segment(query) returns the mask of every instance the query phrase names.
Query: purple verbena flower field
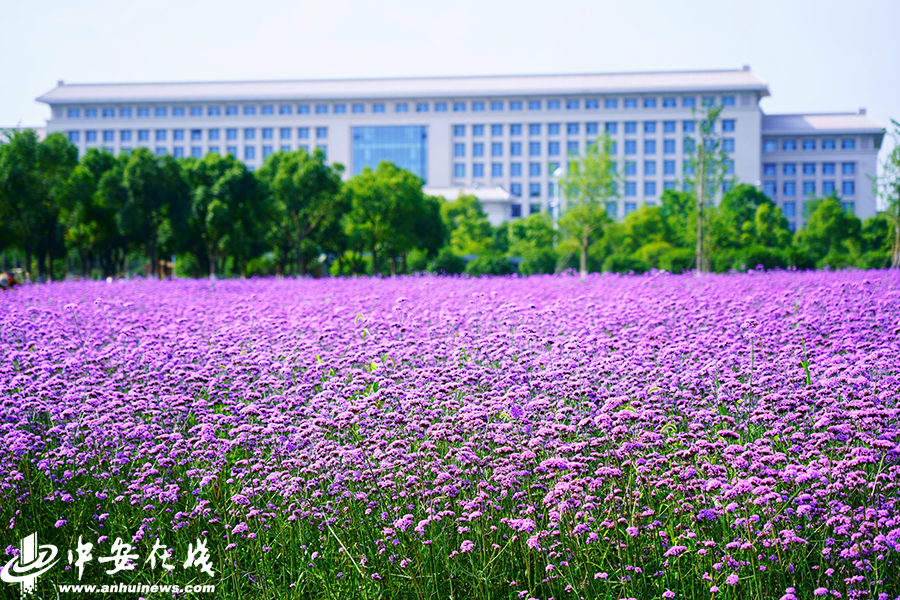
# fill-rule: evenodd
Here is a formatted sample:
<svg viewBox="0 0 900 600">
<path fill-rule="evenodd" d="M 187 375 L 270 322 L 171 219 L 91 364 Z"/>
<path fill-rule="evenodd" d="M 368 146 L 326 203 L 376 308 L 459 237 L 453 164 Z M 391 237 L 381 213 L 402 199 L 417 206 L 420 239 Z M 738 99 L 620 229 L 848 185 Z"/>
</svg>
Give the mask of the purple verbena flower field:
<svg viewBox="0 0 900 600">
<path fill-rule="evenodd" d="M 80 535 L 101 547 L 122 536 L 144 554 L 160 539 L 180 555 L 198 538 L 207 538 L 216 576 L 197 573 L 194 582 L 216 581 L 218 598 L 493 598 L 893 599 L 900 592 L 900 273 L 852 271 L 693 276 L 673 275 L 504 278 L 403 277 L 392 279 L 68 282 L 22 287 L 0 297 L 0 551 L 15 555 L 19 539 L 32 532 L 62 547 L 74 547 Z M 181 570 L 154 574 L 155 580 L 188 583 Z"/>
</svg>

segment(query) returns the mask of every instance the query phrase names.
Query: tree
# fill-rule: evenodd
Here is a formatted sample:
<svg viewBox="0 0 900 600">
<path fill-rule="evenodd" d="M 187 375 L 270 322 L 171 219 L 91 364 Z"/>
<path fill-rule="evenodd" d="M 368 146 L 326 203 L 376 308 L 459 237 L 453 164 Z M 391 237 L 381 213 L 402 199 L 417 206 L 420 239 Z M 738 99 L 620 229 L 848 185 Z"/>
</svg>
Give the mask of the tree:
<svg viewBox="0 0 900 600">
<path fill-rule="evenodd" d="M 450 248 L 459 256 L 474 255 L 481 256 L 495 253 L 494 236 L 494 230 L 489 221 L 478 198 L 473 195 L 462 194 L 456 200 L 443 202 L 440 207 L 441 216 L 446 230 L 449 234 Z"/>
<path fill-rule="evenodd" d="M 809 213 L 805 226 L 797 233 L 797 245 L 819 266 L 843 267 L 853 263 L 852 258 L 859 254 L 859 241 L 861 222 L 855 215 L 846 213 L 836 195 L 832 195 L 824 199 L 813 201 L 807 205 Z"/>
<path fill-rule="evenodd" d="M 882 166 L 882 175 L 876 182 L 876 188 L 886 207 L 884 214 L 890 225 L 888 232 L 891 248 L 890 260 L 891 268 L 900 268 L 900 123 L 892 118 L 894 146 Z"/>
<path fill-rule="evenodd" d="M 695 196 L 696 202 L 696 257 L 697 273 L 709 271 L 709 259 L 704 254 L 704 209 L 713 206 L 719 192 L 725 182 L 730 163 L 721 146 L 721 140 L 715 130 L 715 124 L 723 107 L 710 104 L 705 107 L 705 113 L 699 127 L 699 143 L 694 143 L 693 138 L 686 138 L 685 142 L 690 150 L 688 165 L 689 174 L 687 181 Z"/>
<path fill-rule="evenodd" d="M 155 276 L 157 268 L 157 252 L 161 242 L 160 235 L 166 215 L 167 194 L 165 177 L 159 162 L 148 149 L 141 147 L 132 151 L 128 156 L 124 167 L 122 183 L 125 193 L 125 202 L 120 211 L 118 225 L 124 233 L 142 246 L 148 259 L 148 275 Z"/>
<path fill-rule="evenodd" d="M 304 273 L 303 249 L 304 241 L 329 215 L 333 214 L 340 201 L 338 197 L 342 189 L 342 174 L 345 168 L 340 163 L 327 166 L 324 152 L 317 148 L 311 155 L 302 149 L 291 152 L 278 152 L 269 156 L 258 172 L 258 177 L 265 185 L 269 194 L 274 221 L 270 237 L 281 250 L 279 268 L 280 274 L 284 275 L 288 252 L 294 251 L 298 275 Z"/>
<path fill-rule="evenodd" d="M 32 130 L 9 130 L 4 132 L 8 140 L 7 144 L 0 145 L 0 212 L 18 242 L 24 248 L 26 277 L 30 276 L 31 261 L 37 248 L 42 250 L 38 266 L 38 276 L 42 277 L 44 273 L 44 256 L 50 255 L 48 276 L 52 279 L 52 260 L 59 250 L 56 238 L 60 198 L 70 173 L 77 162 L 77 149 L 60 133 L 50 134 L 44 141 L 38 141 L 37 134 Z"/>
<path fill-rule="evenodd" d="M 611 199 L 618 198 L 618 191 L 621 186 L 616 170 L 616 165 L 611 152 L 611 139 L 604 133 L 596 142 L 588 147 L 583 157 L 570 156 L 567 172 L 559 181 L 560 188 L 565 197 L 565 212 L 559 220 L 560 227 L 580 253 L 580 271 L 582 279 L 586 277 L 588 249 L 596 239 L 597 235 L 610 220 L 606 213 L 606 203 Z"/>
<path fill-rule="evenodd" d="M 543 273 L 554 273 L 556 266 L 557 258 L 553 248 L 553 240 L 555 233 L 551 219 L 546 213 L 534 213 L 523 219 L 518 219 L 509 223 L 509 254 L 524 259 L 519 267 L 519 272 L 524 275 Z"/>
</svg>

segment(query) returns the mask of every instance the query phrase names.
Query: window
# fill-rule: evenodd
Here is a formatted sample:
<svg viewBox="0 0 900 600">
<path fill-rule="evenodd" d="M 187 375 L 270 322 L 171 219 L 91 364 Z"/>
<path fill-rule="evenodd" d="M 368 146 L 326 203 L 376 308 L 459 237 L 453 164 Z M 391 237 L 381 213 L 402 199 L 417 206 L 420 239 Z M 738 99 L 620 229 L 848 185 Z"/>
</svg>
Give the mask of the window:
<svg viewBox="0 0 900 600">
<path fill-rule="evenodd" d="M 70 108 L 67 112 L 67 118 L 71 119 L 75 119 L 80 118 L 80 109 L 74 108 Z"/>
<path fill-rule="evenodd" d="M 319 139 L 323 139 L 328 137 L 328 128 L 326 127 L 317 127 L 316 130 L 316 138 Z"/>
<path fill-rule="evenodd" d="M 404 102 L 400 102 L 402 103 L 396 103 L 395 108 L 395 112 L 398 113 L 407 113 L 408 111 L 408 104 Z"/>
<path fill-rule="evenodd" d="M 782 150 L 787 151 L 796 151 L 797 146 L 795 140 L 784 140 L 782 143 Z"/>
<path fill-rule="evenodd" d="M 631 197 L 636 196 L 637 188 L 637 183 L 634 181 L 625 181 L 625 197 Z"/>
<path fill-rule="evenodd" d="M 244 146 L 244 160 L 255 160 L 255 146 Z"/>
<path fill-rule="evenodd" d="M 477 102 L 472 102 L 472 111 L 475 112 L 483 112 L 485 109 L 485 103 L 482 101 L 475 101 Z"/>
<path fill-rule="evenodd" d="M 454 125 L 453 128 L 453 133 L 454 137 L 461 137 L 465 136 L 465 125 Z"/>
<path fill-rule="evenodd" d="M 777 174 L 777 165 L 773 163 L 767 163 L 763 165 L 763 172 L 764 176 L 771 177 L 775 177 Z"/>
<path fill-rule="evenodd" d="M 712 96 L 704 96 L 702 99 L 702 106 L 706 107 L 715 105 L 715 98 Z"/>
<path fill-rule="evenodd" d="M 262 158 L 265 159 L 273 153 L 273 146 L 269 145 L 265 145 L 263 146 L 262 147 Z"/>
<path fill-rule="evenodd" d="M 106 142 L 114 142 L 115 140 L 115 132 L 112 130 L 104 130 L 103 133 L 103 141 Z"/>
<path fill-rule="evenodd" d="M 842 165 L 842 175 L 851 175 L 855 174 L 855 162 L 843 162 Z"/>
<path fill-rule="evenodd" d="M 292 114 L 292 106 L 290 105 L 280 105 L 279 108 L 279 114 L 282 115 L 288 115 Z"/>
<path fill-rule="evenodd" d="M 803 181 L 803 195 L 808 196 L 815 195 L 815 181 Z"/>
<path fill-rule="evenodd" d="M 247 105 L 243 106 L 243 114 L 246 116 L 251 116 L 256 115 L 256 106 L 250 105 Z"/>
<path fill-rule="evenodd" d="M 823 175 L 831 175 L 835 174 L 835 163 L 822 163 L 822 171 Z"/>
<path fill-rule="evenodd" d="M 454 112 L 462 112 L 466 110 L 466 103 L 464 102 L 457 102 L 453 103 L 453 108 Z"/>
<path fill-rule="evenodd" d="M 115 109 L 113 108 L 105 108 L 102 110 L 102 114 L 103 118 L 114 118 L 115 116 Z"/>
<path fill-rule="evenodd" d="M 617 133 L 617 123 L 615 122 L 606 122 L 605 125 L 605 130 L 607 134 L 613 135 Z"/>
<path fill-rule="evenodd" d="M 510 214 L 511 218 L 520 218 L 522 211 L 522 205 L 518 203 L 514 203 L 510 205 Z"/>
<path fill-rule="evenodd" d="M 291 128 L 287 127 L 284 127 L 280 128 L 280 139 L 285 140 L 289 140 L 291 137 Z"/>
<path fill-rule="evenodd" d="M 558 100 L 548 100 L 547 103 L 547 110 L 559 110 L 561 106 L 561 102 Z"/>
<path fill-rule="evenodd" d="M 244 139 L 247 140 L 254 140 L 255 138 L 255 129 L 253 128 L 245 128 L 244 131 Z"/>
<path fill-rule="evenodd" d="M 656 154 L 656 140 L 644 140 L 644 154 Z"/>
<path fill-rule="evenodd" d="M 796 182 L 792 181 L 783 182 L 783 192 L 784 196 L 791 197 L 796 196 Z"/>
<path fill-rule="evenodd" d="M 666 97 L 664 98 L 663 99 L 663 105 L 662 103 L 663 108 L 672 108 L 676 107 L 676 99 L 673 97 Z"/>
<path fill-rule="evenodd" d="M 132 109 L 130 108 L 124 108 L 120 109 L 120 117 L 123 118 L 131 118 L 132 114 Z"/>
<path fill-rule="evenodd" d="M 835 145 L 835 140 L 831 139 L 826 139 L 822 140 L 822 150 L 834 150 L 836 146 Z"/>
<path fill-rule="evenodd" d="M 513 177 L 520 177 L 522 174 L 522 164 L 518 162 L 510 163 L 510 175 Z"/>
<path fill-rule="evenodd" d="M 731 132 L 735 131 L 735 120 L 731 119 L 727 119 L 722 121 L 722 132 Z"/>
<path fill-rule="evenodd" d="M 541 172 L 541 163 L 537 162 L 530 162 L 529 165 L 529 176 L 534 177 L 540 176 Z"/>
<path fill-rule="evenodd" d="M 776 196 L 777 190 L 777 181 L 764 181 L 764 192 L 767 196 L 771 198 Z"/>
<path fill-rule="evenodd" d="M 384 113 L 385 111 L 385 104 L 383 103 L 376 103 L 374 104 L 373 105 L 373 113 Z"/>
<path fill-rule="evenodd" d="M 509 106 L 509 110 L 512 111 L 521 111 L 523 107 L 523 105 L 522 101 L 510 101 Z"/>
<path fill-rule="evenodd" d="M 844 150 L 850 150 L 855 149 L 855 139 L 843 139 L 841 144 L 841 148 Z"/>
<path fill-rule="evenodd" d="M 567 141 L 567 153 L 571 155 L 577 155 L 580 153 L 579 146 L 579 141 Z"/>
<path fill-rule="evenodd" d="M 816 163 L 803 163 L 802 169 L 803 175 L 815 175 L 816 171 Z"/>
<path fill-rule="evenodd" d="M 617 109 L 618 107 L 618 100 L 616 99 L 606 99 L 604 105 L 605 109 Z"/>
<path fill-rule="evenodd" d="M 652 134 L 656 133 L 656 122 L 652 121 L 644 122 L 644 134 Z"/>
<path fill-rule="evenodd" d="M 724 169 L 726 174 L 733 174 L 734 172 L 734 161 L 729 159 L 726 159 L 723 163 Z"/>
<path fill-rule="evenodd" d="M 96 130 L 87 130 L 89 131 L 85 131 L 85 141 L 90 143 L 91 142 L 96 142 L 97 140 Z"/>
<path fill-rule="evenodd" d="M 510 135 L 513 136 L 520 136 L 522 133 L 522 125 L 520 124 L 510 124 Z"/>
<path fill-rule="evenodd" d="M 165 107 L 156 107 L 154 113 L 155 117 L 166 117 L 168 113 L 168 109 Z"/>
<path fill-rule="evenodd" d="M 503 133 L 503 125 L 499 124 L 495 124 L 491 126 L 491 135 L 494 136 L 501 136 Z"/>
<path fill-rule="evenodd" d="M 227 146 L 226 149 L 226 154 L 228 154 L 236 157 L 237 155 L 237 146 Z"/>
<path fill-rule="evenodd" d="M 221 114 L 221 108 L 218 106 L 209 106 L 207 112 L 208 116 L 220 116 Z"/>
<path fill-rule="evenodd" d="M 155 131 L 155 140 L 158 142 L 162 141 L 166 141 L 167 137 L 167 130 L 163 129 L 159 129 Z"/>
<path fill-rule="evenodd" d="M 587 109 L 592 110 L 599 109 L 599 101 L 596 99 L 587 99 L 585 102 L 585 109 Z"/>
<path fill-rule="evenodd" d="M 844 211 L 850 214 L 854 214 L 855 212 L 855 203 L 853 202 L 841 202 L 841 206 Z"/>
<path fill-rule="evenodd" d="M 802 148 L 804 151 L 808 151 L 815 150 L 815 140 L 803 140 L 802 143 Z"/>
<path fill-rule="evenodd" d="M 491 177 L 503 177 L 503 163 L 492 163 L 491 168 Z"/>
<path fill-rule="evenodd" d="M 625 143 L 625 155 L 631 155 L 636 154 L 636 140 L 627 140 Z"/>
<path fill-rule="evenodd" d="M 435 113 L 436 112 L 447 112 L 448 106 L 447 102 L 436 102 L 434 106 Z"/>
<path fill-rule="evenodd" d="M 694 151 L 695 145 L 695 141 L 691 138 L 683 138 L 683 153 L 690 153 Z"/>
<path fill-rule="evenodd" d="M 429 104 L 427 103 L 421 102 L 416 104 L 416 112 L 420 113 L 429 112 Z"/>
<path fill-rule="evenodd" d="M 835 190 L 835 181 L 823 181 L 822 186 L 822 194 L 825 196 L 831 195 Z"/>
<path fill-rule="evenodd" d="M 219 140 L 220 129 L 211 129 L 209 130 L 208 131 L 208 138 L 210 141 L 214 141 Z"/>
<path fill-rule="evenodd" d="M 683 133 L 694 133 L 696 128 L 696 124 L 693 120 L 689 121 L 685 120 L 687 121 L 683 121 Z"/>
<path fill-rule="evenodd" d="M 682 106 L 686 108 L 694 108 L 696 104 L 695 103 L 695 98 L 693 97 L 684 97 L 682 101 Z"/>
<path fill-rule="evenodd" d="M 625 134 L 636 134 L 636 122 L 625 122 Z"/>
<path fill-rule="evenodd" d="M 606 204 L 606 212 L 611 218 L 616 219 L 618 211 L 618 203 L 615 201 L 608 201 Z"/>
<path fill-rule="evenodd" d="M 459 178 L 465 178 L 465 164 L 459 163 L 454 163 L 454 177 Z"/>
<path fill-rule="evenodd" d="M 307 127 L 301 127 L 297 129 L 299 139 L 308 139 L 309 137 L 309 128 Z"/>
<path fill-rule="evenodd" d="M 529 156 L 540 156 L 540 142 L 529 142 Z"/>
<path fill-rule="evenodd" d="M 472 133 L 473 137 L 482 137 L 484 134 L 484 126 L 482 125 L 473 125 L 472 128 Z"/>
<path fill-rule="evenodd" d="M 353 114 L 363 114 L 365 111 L 365 105 L 361 103 L 353 103 L 351 109 Z"/>
<path fill-rule="evenodd" d="M 514 196 L 521 197 L 522 191 L 521 183 L 512 183 L 510 186 L 510 193 Z M 516 204 L 511 206 L 517 206 Z"/>
<path fill-rule="evenodd" d="M 333 112 L 336 114 L 346 114 L 346 104 L 335 104 L 333 107 Z M 266 107 L 264 105 L 263 110 L 263 114 L 272 114 L 265 112 Z M 263 152 L 265 158 L 265 148 Z"/>
<path fill-rule="evenodd" d="M 226 106 L 226 116 L 234 116 L 238 115 L 238 107 L 236 106 Z"/>
<path fill-rule="evenodd" d="M 569 110 L 576 110 L 580 108 L 580 101 L 576 99 L 577 100 L 567 100 L 566 103 L 566 109 Z"/>
<path fill-rule="evenodd" d="M 167 153 L 167 151 L 165 147 L 157 147 L 155 150 L 155 155 L 159 157 L 165 156 Z"/>
<path fill-rule="evenodd" d="M 173 156 L 176 158 L 183 158 L 184 156 L 184 148 L 179 146 L 177 146 L 173 148 Z"/>
<path fill-rule="evenodd" d="M 773 152 L 777 151 L 777 142 L 772 140 L 768 140 L 763 142 L 763 152 Z"/>
<path fill-rule="evenodd" d="M 796 163 L 784 163 L 782 171 L 784 176 L 792 176 L 796 175 Z"/>
<path fill-rule="evenodd" d="M 540 213 L 541 207 L 540 203 L 531 203 L 529 206 L 530 214 L 535 214 Z"/>
<path fill-rule="evenodd" d="M 627 109 L 633 109 L 637 108 L 637 99 L 635 98 L 626 98 L 624 101 L 624 108 Z"/>
<path fill-rule="evenodd" d="M 529 196 L 533 198 L 536 197 L 540 197 L 541 193 L 540 192 L 540 183 L 529 183 Z"/>
<path fill-rule="evenodd" d="M 321 151 L 325 159 L 327 160 L 327 145 L 321 144 L 317 144 L 316 146 L 316 150 Z"/>
<path fill-rule="evenodd" d="M 637 163 L 634 161 L 625 161 L 625 175 L 637 175 Z"/>
<path fill-rule="evenodd" d="M 304 152 L 309 153 L 309 146 L 307 145 L 302 145 L 302 144 L 298 146 L 298 150 L 300 150 Z"/>
<path fill-rule="evenodd" d="M 664 163 L 664 175 L 675 175 L 676 164 L 674 160 L 665 160 Z"/>
<path fill-rule="evenodd" d="M 644 196 L 656 196 L 656 182 L 652 181 L 644 181 Z"/>
<path fill-rule="evenodd" d="M 656 161 L 644 161 L 644 175 L 656 175 Z"/>
<path fill-rule="evenodd" d="M 548 144 L 548 156 L 558 156 L 560 151 L 560 145 L 558 141 L 549 141 Z"/>
<path fill-rule="evenodd" d="M 548 164 L 548 174 L 551 175 L 555 175 L 556 170 L 560 168 L 560 163 L 556 161 L 550 161 Z"/>
<path fill-rule="evenodd" d="M 143 107 L 139 107 L 137 111 L 137 116 L 140 118 L 146 118 L 150 116 L 150 112 L 149 108 Z"/>
<path fill-rule="evenodd" d="M 484 177 L 484 167 L 483 163 L 473 163 L 473 177 L 482 178 Z"/>
<path fill-rule="evenodd" d="M 235 128 L 230 128 L 226 130 L 226 139 L 231 140 L 237 140 L 238 138 L 238 130 Z"/>
<path fill-rule="evenodd" d="M 502 111 L 503 109 L 503 102 L 501 101 L 491 101 L 490 106 L 491 111 Z"/>
<path fill-rule="evenodd" d="M 657 102 L 656 98 L 644 98 L 643 103 L 643 107 L 646 108 L 656 108 L 657 106 Z"/>
<path fill-rule="evenodd" d="M 191 156 L 194 158 L 198 158 L 196 159 L 202 158 L 202 148 L 197 146 L 192 146 L 191 149 Z"/>
<path fill-rule="evenodd" d="M 723 96 L 722 99 L 722 105 L 725 106 L 735 106 L 735 97 L 733 96 Z"/>
<path fill-rule="evenodd" d="M 667 139 L 663 141 L 663 146 L 664 144 L 663 150 L 664 154 L 675 154 L 676 150 L 676 140 L 672 139 Z"/>
<path fill-rule="evenodd" d="M 484 143 L 473 143 L 473 157 L 484 157 Z"/>
<path fill-rule="evenodd" d="M 174 130 L 173 131 L 173 141 L 183 141 L 184 139 L 184 130 L 182 129 L 176 129 Z"/>
<path fill-rule="evenodd" d="M 328 112 L 328 105 L 326 104 L 317 104 L 315 107 L 315 113 L 318 114 L 327 114 Z"/>
<path fill-rule="evenodd" d="M 850 196 L 855 195 L 855 181 L 842 181 L 842 194 Z"/>
<path fill-rule="evenodd" d="M 556 123 L 548 123 L 547 126 L 548 135 L 559 135 L 560 131 L 560 124 Z"/>
<path fill-rule="evenodd" d="M 503 156 L 503 143 L 495 142 L 491 144 L 491 155 L 494 157 L 499 157 Z"/>
<path fill-rule="evenodd" d="M 570 135 L 577 135 L 579 132 L 579 123 L 567 123 L 567 134 Z"/>
<path fill-rule="evenodd" d="M 266 140 L 270 140 L 273 139 L 273 128 L 263 128 L 262 131 L 262 139 Z"/>
<path fill-rule="evenodd" d="M 792 201 L 789 202 L 784 202 L 783 207 L 783 215 L 786 217 L 796 217 L 796 203 Z"/>
<path fill-rule="evenodd" d="M 281 145 L 280 147 L 280 151 L 285 152 L 290 152 L 291 150 L 291 146 L 289 145 Z"/>
<path fill-rule="evenodd" d="M 667 180 L 663 182 L 663 189 L 666 190 L 675 190 L 676 188 L 675 181 Z"/>
<path fill-rule="evenodd" d="M 510 145 L 510 156 L 522 156 L 522 146 L 521 142 L 512 142 Z"/>
<path fill-rule="evenodd" d="M 599 132 L 598 123 L 594 122 L 590 122 L 585 124 L 585 131 L 587 135 L 595 135 Z"/>
</svg>

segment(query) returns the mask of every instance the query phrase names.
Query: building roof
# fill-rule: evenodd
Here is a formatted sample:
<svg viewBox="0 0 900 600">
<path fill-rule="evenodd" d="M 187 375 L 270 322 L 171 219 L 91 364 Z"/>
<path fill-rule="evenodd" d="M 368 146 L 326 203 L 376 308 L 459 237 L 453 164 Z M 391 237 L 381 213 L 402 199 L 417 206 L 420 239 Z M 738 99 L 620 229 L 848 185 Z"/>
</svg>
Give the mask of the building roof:
<svg viewBox="0 0 900 600">
<path fill-rule="evenodd" d="M 467 97 L 600 94 L 623 93 L 730 91 L 756 91 L 768 96 L 768 85 L 747 68 L 738 70 L 684 71 L 633 73 L 528 75 L 316 80 L 272 81 L 90 84 L 60 84 L 36 100 L 50 104 L 69 103 L 245 101 L 254 100 L 324 100 L 333 99 Z"/>
<path fill-rule="evenodd" d="M 795 114 L 783 114 L 763 115 L 761 129 L 763 134 L 793 135 L 866 133 L 873 134 L 879 134 L 884 132 L 884 128 L 862 110 L 858 113 Z"/>
<path fill-rule="evenodd" d="M 441 187 L 423 186 L 423 193 L 434 196 L 441 196 L 448 200 L 452 201 L 463 195 L 472 195 L 482 202 L 488 201 L 499 202 L 511 201 L 518 198 L 499 186 L 457 186 Z"/>
</svg>

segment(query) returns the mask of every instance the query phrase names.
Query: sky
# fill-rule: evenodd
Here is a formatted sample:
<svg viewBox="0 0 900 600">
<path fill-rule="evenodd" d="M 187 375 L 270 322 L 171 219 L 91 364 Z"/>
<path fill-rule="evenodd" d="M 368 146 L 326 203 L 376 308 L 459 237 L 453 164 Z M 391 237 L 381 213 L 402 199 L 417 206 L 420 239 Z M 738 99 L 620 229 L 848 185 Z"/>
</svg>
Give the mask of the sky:
<svg viewBox="0 0 900 600">
<path fill-rule="evenodd" d="M 900 121 L 900 37 L 895 33 L 900 13 L 900 0 L 732 1 L 681 0 L 645 1 L 421 0 L 276 0 L 232 1 L 154 0 L 150 3 L 115 0 L 0 0 L 0 126 L 43 125 L 50 110 L 34 100 L 63 80 L 70 83 L 284 79 L 654 71 L 735 68 L 747 65 L 768 83 L 771 95 L 760 103 L 765 113 L 857 111 L 861 107 L 889 130 L 891 117 Z"/>
</svg>

